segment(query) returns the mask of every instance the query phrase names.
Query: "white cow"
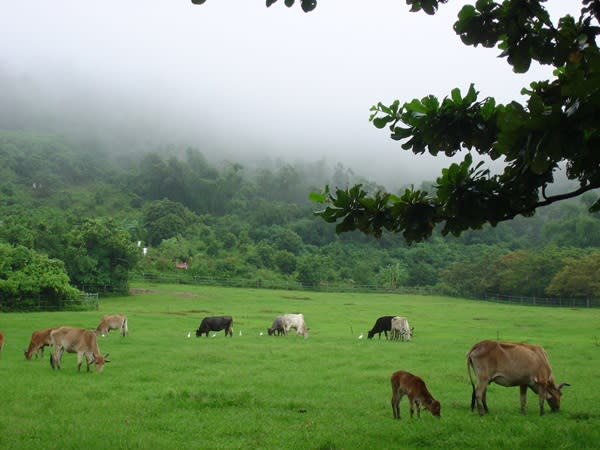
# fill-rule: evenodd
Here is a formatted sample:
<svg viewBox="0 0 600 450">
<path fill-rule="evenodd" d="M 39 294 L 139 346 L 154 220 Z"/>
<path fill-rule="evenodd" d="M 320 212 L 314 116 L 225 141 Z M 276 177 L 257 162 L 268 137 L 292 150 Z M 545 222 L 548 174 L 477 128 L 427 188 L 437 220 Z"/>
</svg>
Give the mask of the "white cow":
<svg viewBox="0 0 600 450">
<path fill-rule="evenodd" d="M 295 328 L 298 335 L 303 335 L 306 339 L 308 336 L 308 329 L 305 322 L 304 317 L 302 313 L 295 314 L 285 314 L 280 318 L 282 318 L 284 334 L 287 335 L 290 329 Z"/>
<path fill-rule="evenodd" d="M 411 340 L 412 334 L 408 321 L 405 317 L 396 316 L 392 318 L 391 325 L 391 338 L 394 339 L 407 340 Z"/>
</svg>

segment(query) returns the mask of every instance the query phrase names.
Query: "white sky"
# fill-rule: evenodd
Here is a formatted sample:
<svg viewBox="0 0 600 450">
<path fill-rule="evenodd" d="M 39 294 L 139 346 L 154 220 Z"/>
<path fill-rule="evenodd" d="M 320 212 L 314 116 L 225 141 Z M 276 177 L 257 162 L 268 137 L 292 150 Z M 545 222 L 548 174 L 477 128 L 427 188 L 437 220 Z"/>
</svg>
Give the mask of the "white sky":
<svg viewBox="0 0 600 450">
<path fill-rule="evenodd" d="M 264 0 L 209 0 L 202 6 L 193 5 L 190 0 L 108 0 L 92 2 L 80 0 L 0 0 L 0 70 L 44 83 L 44 95 L 40 95 L 40 108 L 50 108 L 57 117 L 65 115 L 64 111 L 99 110 L 107 122 L 136 130 L 139 125 L 147 126 L 167 140 L 192 145 L 208 137 L 226 155 L 267 153 L 291 161 L 299 159 L 339 162 L 382 183 L 395 173 L 401 183 L 435 178 L 446 161 L 405 152 L 389 136 L 388 130 L 377 130 L 368 120 L 370 106 L 378 102 L 406 101 L 429 94 L 446 96 L 454 86 L 464 91 L 473 81 L 482 96 L 495 96 L 501 103 L 520 98 L 519 90 L 533 80 L 547 78 L 549 71 L 537 68 L 524 75 L 515 75 L 505 61 L 496 57 L 500 50 L 465 47 L 451 28 L 459 8 L 467 2 L 453 0 L 433 16 L 409 12 L 404 0 L 320 0 L 315 11 L 305 14 L 298 4 L 288 10 L 281 1 L 266 9 Z M 579 1 L 551 0 L 548 6 L 575 14 L 581 6 Z M 88 123 L 91 133 L 107 131 L 100 122 Z"/>
</svg>

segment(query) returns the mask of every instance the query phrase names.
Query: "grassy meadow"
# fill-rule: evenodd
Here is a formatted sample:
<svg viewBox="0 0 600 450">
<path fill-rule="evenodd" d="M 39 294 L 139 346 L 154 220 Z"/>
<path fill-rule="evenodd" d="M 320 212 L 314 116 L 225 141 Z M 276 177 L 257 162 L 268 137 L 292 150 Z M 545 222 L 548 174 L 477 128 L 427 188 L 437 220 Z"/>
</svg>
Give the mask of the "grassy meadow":
<svg viewBox="0 0 600 450">
<path fill-rule="evenodd" d="M 238 449 L 272 449 L 553 448 L 597 448 L 600 442 L 600 310 L 511 306 L 442 297 L 281 291 L 147 284 L 136 286 L 136 295 L 101 300 L 99 311 L 0 314 L 0 328 L 7 338 L 0 360 L 0 449 Z M 491 385 L 488 391 L 489 416 L 481 417 L 470 411 L 471 390 L 464 356 L 473 343 L 486 338 L 539 343 L 547 349 L 557 382 L 567 381 L 560 412 L 539 417 L 536 396 L 529 390 L 527 416 L 519 413 L 519 389 Z M 25 361 L 23 353 L 33 330 L 61 325 L 95 328 L 103 314 L 123 313 L 129 316 L 129 337 L 123 338 L 114 331 L 98 340 L 100 348 L 111 360 L 102 373 L 76 371 L 76 354 L 64 354 L 61 371 L 51 371 L 48 348 L 42 360 Z M 442 417 L 439 421 L 424 409 L 420 419 L 410 419 L 406 397 L 400 404 L 402 420 L 394 421 L 390 404 L 390 374 L 402 368 L 423 377 L 434 397 L 442 403 Z M 393 342 L 365 337 L 377 317 L 384 315 L 405 315 L 416 332 L 411 342 Z M 303 311 L 311 334 L 307 340 L 299 336 L 269 337 L 266 332 L 276 314 Z M 234 336 L 226 339 L 222 331 L 214 337 L 196 338 L 194 333 L 203 316 L 226 314 L 234 316 Z"/>
</svg>

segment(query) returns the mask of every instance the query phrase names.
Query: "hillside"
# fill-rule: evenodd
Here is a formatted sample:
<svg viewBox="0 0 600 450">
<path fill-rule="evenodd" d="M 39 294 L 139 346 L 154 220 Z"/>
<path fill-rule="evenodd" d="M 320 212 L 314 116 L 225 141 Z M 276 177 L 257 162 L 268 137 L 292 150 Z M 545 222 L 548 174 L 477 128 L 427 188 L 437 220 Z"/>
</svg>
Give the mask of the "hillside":
<svg viewBox="0 0 600 450">
<path fill-rule="evenodd" d="M 175 273 L 180 270 L 197 277 L 240 278 L 286 281 L 311 288 L 327 283 L 434 289 L 438 292 L 472 294 L 489 291 L 510 295 L 598 296 L 598 287 L 594 284 L 600 265 L 600 214 L 589 214 L 586 208 L 599 196 L 596 192 L 540 210 L 535 216 L 464 233 L 459 237 L 435 235 L 428 242 L 407 246 L 398 235 L 386 234 L 379 240 L 354 233 L 336 235 L 334 228 L 312 214 L 320 206 L 307 200 L 309 192 L 322 189 L 324 185 L 339 186 L 361 183 L 370 191 L 381 187 L 339 164 L 331 168 L 324 160 L 307 163 L 264 161 L 252 165 L 229 161 L 213 164 L 203 155 L 208 149 L 184 148 L 149 148 L 146 153 L 128 153 L 123 149 L 105 147 L 63 137 L 6 129 L 0 132 L 0 218 L 0 244 L 23 247 L 63 262 L 73 286 L 89 291 L 123 290 L 127 285 L 128 272 Z"/>
</svg>

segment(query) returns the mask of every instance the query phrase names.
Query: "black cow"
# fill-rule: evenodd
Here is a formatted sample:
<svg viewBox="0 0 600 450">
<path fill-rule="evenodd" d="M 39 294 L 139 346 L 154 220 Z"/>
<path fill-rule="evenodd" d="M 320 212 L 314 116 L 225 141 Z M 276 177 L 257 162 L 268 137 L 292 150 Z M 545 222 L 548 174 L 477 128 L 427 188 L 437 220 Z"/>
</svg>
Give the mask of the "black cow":
<svg viewBox="0 0 600 450">
<path fill-rule="evenodd" d="M 373 327 L 368 333 L 368 338 L 371 339 L 377 332 L 379 339 L 383 331 L 387 340 L 388 338 L 388 331 L 391 331 L 391 324 L 393 316 L 384 316 L 378 318 L 375 323 Z"/>
<path fill-rule="evenodd" d="M 232 325 L 233 327 L 233 320 L 231 316 L 216 316 L 212 317 L 205 317 L 201 322 L 199 327 L 196 331 L 196 337 L 198 337 L 205 333 L 207 338 L 210 331 L 216 331 L 225 330 L 225 336 L 229 335 L 231 338 L 233 334 Z"/>
<path fill-rule="evenodd" d="M 285 334 L 284 321 L 282 316 L 277 316 L 273 322 L 271 327 L 267 329 L 269 337 L 270 336 L 274 335 L 277 333 L 278 336 L 282 334 Z"/>
</svg>

